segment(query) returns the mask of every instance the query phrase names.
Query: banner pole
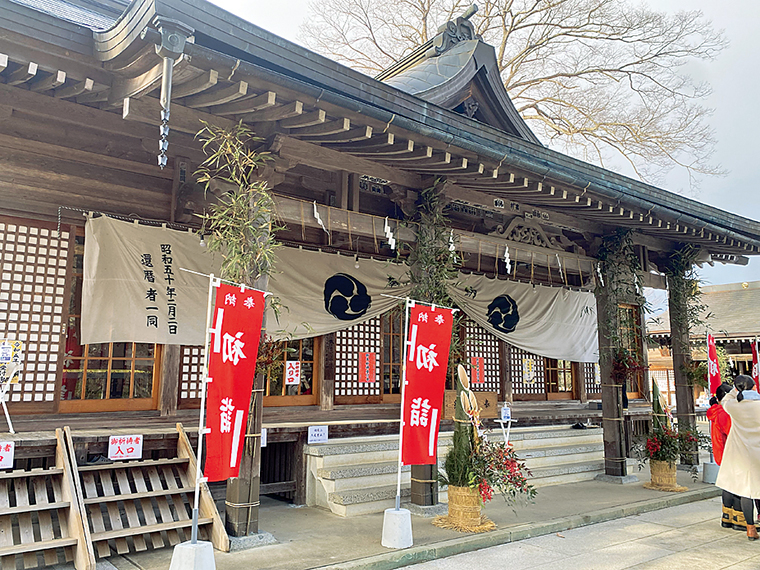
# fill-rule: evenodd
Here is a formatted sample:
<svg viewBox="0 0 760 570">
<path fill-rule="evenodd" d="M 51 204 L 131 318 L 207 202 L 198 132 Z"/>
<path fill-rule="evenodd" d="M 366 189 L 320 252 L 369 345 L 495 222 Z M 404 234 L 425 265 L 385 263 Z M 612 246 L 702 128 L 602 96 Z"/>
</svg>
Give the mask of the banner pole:
<svg viewBox="0 0 760 570">
<path fill-rule="evenodd" d="M 202 476 L 201 465 L 203 445 L 203 436 L 205 432 L 205 416 L 206 387 L 208 380 L 209 346 L 209 338 L 211 325 L 212 311 L 212 302 L 214 289 L 215 285 L 219 283 L 219 280 L 215 280 L 214 275 L 210 273 L 209 278 L 209 285 L 205 334 L 204 354 L 201 391 L 201 399 L 199 417 L 198 442 L 198 449 L 196 457 L 196 471 L 194 503 L 192 517 L 191 543 L 196 545 L 198 533 L 199 505 L 200 485 Z"/>
<path fill-rule="evenodd" d="M 7 407 L 5 400 L 5 397 L 9 389 L 10 385 L 10 379 L 3 387 L 0 391 L 0 402 L 2 405 L 3 409 L 10 433 L 15 435 L 15 433 Z"/>
<path fill-rule="evenodd" d="M 401 400 L 399 443 L 398 468 L 397 477 L 397 490 L 395 502 L 395 510 L 399 511 L 400 507 L 401 486 L 402 466 L 403 435 L 404 421 L 404 404 L 406 380 L 407 356 L 406 357 L 407 350 L 409 326 L 409 317 L 410 301 L 408 297 L 405 300 L 405 316 L 404 341 L 401 352 L 402 356 Z"/>
</svg>

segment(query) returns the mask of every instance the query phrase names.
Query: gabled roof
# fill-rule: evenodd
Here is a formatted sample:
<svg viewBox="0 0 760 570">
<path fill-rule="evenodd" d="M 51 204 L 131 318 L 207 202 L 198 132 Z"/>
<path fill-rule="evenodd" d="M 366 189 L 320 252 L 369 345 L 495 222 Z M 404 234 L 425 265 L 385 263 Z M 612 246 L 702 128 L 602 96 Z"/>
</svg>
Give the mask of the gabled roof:
<svg viewBox="0 0 760 570">
<path fill-rule="evenodd" d="M 527 141 L 540 144 L 539 140 L 526 124 L 514 106 L 501 80 L 494 49 L 478 36 L 468 19 L 459 17 L 440 27 L 436 36 L 404 58 L 379 74 L 376 79 L 434 104 L 460 113 Z"/>
<path fill-rule="evenodd" d="M 760 336 L 760 320 L 756 317 L 760 301 L 760 281 L 700 287 L 702 294 L 700 300 L 707 308 L 701 316 L 706 322 L 711 332 L 718 342 L 722 339 L 752 339 L 756 336 Z M 666 336 L 670 334 L 670 321 L 669 311 L 667 311 L 647 323 L 647 329 L 650 334 Z M 697 336 L 704 335 L 704 330 L 694 330 L 691 334 Z"/>
</svg>

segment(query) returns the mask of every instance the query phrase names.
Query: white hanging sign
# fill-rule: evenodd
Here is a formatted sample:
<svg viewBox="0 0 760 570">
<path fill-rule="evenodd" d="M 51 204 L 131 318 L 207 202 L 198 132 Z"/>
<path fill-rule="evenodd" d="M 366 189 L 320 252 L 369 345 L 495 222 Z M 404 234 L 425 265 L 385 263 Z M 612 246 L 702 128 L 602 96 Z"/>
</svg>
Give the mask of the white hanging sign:
<svg viewBox="0 0 760 570">
<path fill-rule="evenodd" d="M 511 409 L 509 406 L 505 405 L 501 408 L 501 421 L 506 422 L 511 420 L 512 418 Z"/>
<path fill-rule="evenodd" d="M 267 428 L 262 428 L 261 431 L 261 445 L 260 445 L 262 448 L 267 446 Z"/>
<path fill-rule="evenodd" d="M 11 441 L 6 441 L 4 442 L 0 441 L 0 469 L 12 469 L 14 464 L 15 442 Z"/>
<path fill-rule="evenodd" d="M 307 444 L 326 443 L 328 440 L 328 426 L 324 425 L 325 426 L 309 426 L 308 431 Z"/>
<path fill-rule="evenodd" d="M 594 381 L 597 386 L 601 385 L 601 374 L 600 367 L 599 363 L 594 363 Z"/>
<path fill-rule="evenodd" d="M 296 386 L 300 384 L 301 378 L 301 361 L 286 361 L 285 366 L 285 386 Z"/>
<path fill-rule="evenodd" d="M 142 459 L 143 439 L 143 435 L 110 435 L 109 440 L 108 459 L 113 460 Z"/>
<path fill-rule="evenodd" d="M 531 358 L 522 358 L 523 378 L 523 384 L 534 384 L 536 380 L 535 377 L 535 361 Z"/>
</svg>

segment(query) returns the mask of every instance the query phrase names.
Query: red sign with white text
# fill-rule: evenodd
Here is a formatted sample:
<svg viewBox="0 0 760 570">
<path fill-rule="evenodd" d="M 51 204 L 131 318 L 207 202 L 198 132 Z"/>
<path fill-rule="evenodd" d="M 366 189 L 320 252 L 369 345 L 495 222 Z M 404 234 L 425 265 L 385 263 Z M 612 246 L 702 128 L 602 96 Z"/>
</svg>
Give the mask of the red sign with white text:
<svg viewBox="0 0 760 570">
<path fill-rule="evenodd" d="M 372 383 L 376 382 L 376 353 L 372 352 L 359 352 L 358 375 L 358 383 Z"/>
<path fill-rule="evenodd" d="M 403 398 L 404 402 L 402 431 L 402 464 L 407 465 L 435 464 L 439 423 L 442 413 L 445 384 L 450 346 L 453 317 L 452 310 L 416 303 L 410 310 L 408 327 L 409 331 L 404 353 L 406 368 L 406 381 Z"/>
<path fill-rule="evenodd" d="M 752 377 L 759 392 L 760 390 L 760 362 L 758 346 L 758 342 L 756 339 L 752 344 Z"/>
<path fill-rule="evenodd" d="M 717 388 L 721 383 L 721 376 L 714 335 L 709 334 L 707 335 L 708 353 L 708 382 L 710 394 L 715 394 Z"/>
<path fill-rule="evenodd" d="M 224 284 L 220 284 L 217 289 L 209 347 L 209 381 L 207 391 L 207 412 L 206 426 L 210 430 L 206 437 L 206 458 L 204 474 L 210 481 L 219 481 L 238 476 L 241 454 L 244 442 L 260 337 L 264 305 L 264 295 L 260 292 Z"/>
<path fill-rule="evenodd" d="M 480 384 L 485 383 L 484 370 L 484 357 L 470 357 L 470 369 L 471 367 L 470 379 L 472 384 Z"/>
</svg>

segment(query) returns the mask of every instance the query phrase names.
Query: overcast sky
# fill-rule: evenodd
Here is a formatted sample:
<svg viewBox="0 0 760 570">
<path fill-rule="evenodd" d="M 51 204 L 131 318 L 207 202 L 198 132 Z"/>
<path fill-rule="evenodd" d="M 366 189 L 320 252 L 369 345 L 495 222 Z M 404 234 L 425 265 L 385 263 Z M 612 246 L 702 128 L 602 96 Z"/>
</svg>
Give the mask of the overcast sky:
<svg viewBox="0 0 760 570">
<path fill-rule="evenodd" d="M 688 189 L 688 182 L 681 176 L 672 176 L 662 185 L 665 189 L 686 192 L 698 200 L 755 220 L 760 220 L 760 192 L 754 174 L 758 167 L 760 116 L 754 103 L 760 92 L 760 74 L 758 70 L 760 58 L 760 35 L 756 29 L 760 20 L 760 2 L 756 0 L 655 0 L 647 3 L 657 9 L 672 12 L 683 10 L 701 10 L 717 29 L 724 29 L 730 46 L 714 62 L 694 64 L 689 71 L 696 79 L 706 80 L 712 85 L 713 93 L 706 105 L 714 109 L 710 123 L 715 130 L 718 143 L 714 159 L 729 173 L 726 177 L 703 180 L 699 193 L 695 196 Z M 211 1 L 267 30 L 292 41 L 298 42 L 299 27 L 307 15 L 308 0 L 280 0 L 273 2 L 242 0 L 211 0 Z M 701 274 L 706 283 L 715 284 L 760 280 L 760 256 L 756 256 L 745 267 L 716 264 L 713 268 L 706 266 Z"/>
</svg>

